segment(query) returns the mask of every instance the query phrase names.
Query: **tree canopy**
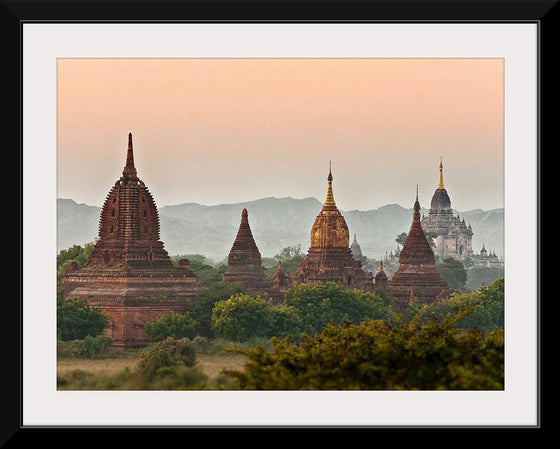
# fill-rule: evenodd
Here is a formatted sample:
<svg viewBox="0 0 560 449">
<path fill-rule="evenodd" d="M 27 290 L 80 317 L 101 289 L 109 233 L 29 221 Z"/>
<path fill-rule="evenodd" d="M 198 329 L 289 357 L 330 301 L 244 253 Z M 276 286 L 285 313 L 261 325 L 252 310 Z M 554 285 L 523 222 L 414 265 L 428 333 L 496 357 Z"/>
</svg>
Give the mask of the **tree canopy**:
<svg viewBox="0 0 560 449">
<path fill-rule="evenodd" d="M 369 320 L 358 325 L 349 323 L 341 325 L 331 324 L 314 337 L 305 336 L 300 343 L 292 343 L 289 338 L 272 340 L 273 347 L 271 351 L 258 345 L 246 351 L 247 361 L 243 372 L 232 370 L 227 372 L 235 381 L 238 388 L 250 390 L 484 390 L 502 390 L 504 375 L 504 342 L 503 329 L 488 334 L 478 331 L 462 335 L 453 325 L 455 321 L 447 319 L 441 322 L 432 321 L 422 324 L 418 318 L 408 323 L 401 322 L 394 324 L 380 320 Z"/>
</svg>

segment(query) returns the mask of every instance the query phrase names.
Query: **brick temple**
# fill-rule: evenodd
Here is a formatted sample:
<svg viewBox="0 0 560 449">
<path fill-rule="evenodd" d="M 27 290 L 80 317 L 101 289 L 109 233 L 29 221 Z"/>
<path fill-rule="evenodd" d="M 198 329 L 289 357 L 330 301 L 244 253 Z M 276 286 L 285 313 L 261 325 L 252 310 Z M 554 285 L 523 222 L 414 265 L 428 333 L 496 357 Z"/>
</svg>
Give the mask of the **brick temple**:
<svg viewBox="0 0 560 449">
<path fill-rule="evenodd" d="M 294 283 L 314 284 L 328 282 L 335 282 L 348 288 L 357 288 L 365 290 L 373 290 L 374 286 L 372 273 L 363 271 L 361 261 L 355 260 L 350 247 L 348 227 L 344 218 L 338 209 L 334 200 L 332 184 L 333 180 L 332 170 L 329 168 L 327 196 L 321 211 L 316 218 L 311 230 L 311 244 L 306 257 L 299 265 L 298 269 L 291 277 Z"/>
<path fill-rule="evenodd" d="M 245 207 L 242 211 L 241 222 L 234 242 L 228 256 L 228 266 L 222 278 L 223 281 L 240 283 L 249 288 L 259 291 L 264 291 L 269 289 L 272 284 L 267 279 L 262 266 L 261 255 L 255 242 L 250 226 L 248 218 L 248 212 Z"/>
<path fill-rule="evenodd" d="M 179 267 L 174 267 L 159 234 L 160 228 L 158 212 L 154 199 L 143 181 L 138 178 L 134 162 L 132 136 L 129 132 L 126 162 L 122 175 L 113 186 L 106 198 L 101 212 L 99 224 L 99 237 L 86 264 L 79 269 L 74 264 L 67 271 L 63 286 L 66 298 L 75 297 L 86 299 L 91 306 L 97 306 L 110 317 L 110 322 L 104 333 L 113 338 L 115 350 L 143 346 L 149 343 L 143 330 L 145 323 L 171 313 L 184 313 L 188 304 L 197 292 L 196 278 L 189 268 L 189 261 L 185 259 L 179 261 Z"/>
<path fill-rule="evenodd" d="M 414 205 L 413 220 L 405 243 L 399 255 L 399 267 L 387 283 L 386 290 L 391 298 L 393 308 L 400 313 L 405 313 L 408 308 L 408 304 L 416 298 L 421 304 L 430 303 L 448 297 L 451 292 L 446 282 L 442 280 L 435 267 L 435 257 L 422 228 L 420 220 L 420 207 L 417 191 Z"/>
</svg>

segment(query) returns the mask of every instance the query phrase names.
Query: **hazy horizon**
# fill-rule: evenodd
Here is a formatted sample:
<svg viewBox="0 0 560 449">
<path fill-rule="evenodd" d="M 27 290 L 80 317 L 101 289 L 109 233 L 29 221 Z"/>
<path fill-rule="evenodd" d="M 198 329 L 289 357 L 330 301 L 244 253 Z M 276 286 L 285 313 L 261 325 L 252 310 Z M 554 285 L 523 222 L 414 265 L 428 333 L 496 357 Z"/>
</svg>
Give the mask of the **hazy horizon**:
<svg viewBox="0 0 560 449">
<path fill-rule="evenodd" d="M 281 200 L 284 199 L 303 200 L 310 199 L 315 200 L 322 204 L 325 200 L 323 199 L 313 197 L 295 198 L 290 196 L 286 197 L 276 197 L 273 196 L 269 197 L 257 198 L 251 200 L 227 203 L 207 204 L 196 202 L 183 202 L 171 204 L 160 205 L 156 202 L 158 209 L 165 207 L 171 207 L 189 204 L 194 204 L 206 207 L 211 207 L 226 206 L 238 204 L 243 204 L 270 199 L 277 199 Z M 346 211 L 356 211 L 363 212 L 382 208 L 395 205 L 403 208 L 413 210 L 413 202 L 409 205 L 404 205 L 396 203 L 388 203 L 369 209 L 353 209 L 343 208 L 337 205 L 339 210 Z M 71 200 L 79 204 L 101 208 L 104 204 L 91 204 L 81 201 L 77 201 L 73 198 L 67 197 L 59 197 L 56 199 L 67 200 Z M 489 209 L 484 209 L 480 208 L 459 210 L 452 205 L 452 209 L 462 212 L 471 212 L 479 209 L 486 212 L 489 211 L 503 209 L 503 206 Z M 427 205 L 421 204 L 421 210 L 430 210 L 429 200 Z"/>
<path fill-rule="evenodd" d="M 341 210 L 372 210 L 391 203 L 412 208 L 418 183 L 420 204 L 427 209 L 438 182 L 440 157 L 444 167 L 444 182 L 454 210 L 495 209 L 504 207 L 504 164 L 503 59 L 67 59 L 58 59 L 57 117 L 58 197 L 68 197 L 79 203 L 101 206 L 110 188 L 120 176 L 125 163 L 128 133 L 133 133 L 135 163 L 140 177 L 151 191 L 158 207 L 187 203 L 211 205 L 239 203 L 270 197 L 313 198 L 324 201 L 329 164 L 332 160 L 334 197 Z"/>
</svg>

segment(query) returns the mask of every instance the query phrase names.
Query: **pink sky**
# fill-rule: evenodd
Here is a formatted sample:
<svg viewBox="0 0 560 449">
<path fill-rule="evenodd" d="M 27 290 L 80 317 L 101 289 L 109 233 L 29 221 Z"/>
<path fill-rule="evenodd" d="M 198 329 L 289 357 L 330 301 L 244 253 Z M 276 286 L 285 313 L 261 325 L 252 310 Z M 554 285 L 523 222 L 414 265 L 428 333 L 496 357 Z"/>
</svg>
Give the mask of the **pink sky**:
<svg viewBox="0 0 560 449">
<path fill-rule="evenodd" d="M 462 211 L 503 207 L 503 59 L 58 59 L 58 197 L 100 206 L 125 165 L 128 132 L 133 132 L 136 168 L 159 206 L 192 202 L 211 205 L 247 201 L 270 196 L 325 199 L 328 164 L 332 160 L 335 199 L 342 210 L 367 210 L 393 203 L 412 208 L 417 183 L 421 205 L 427 207 L 437 185 L 440 157 L 444 157 L 444 180 L 454 208 Z"/>
</svg>

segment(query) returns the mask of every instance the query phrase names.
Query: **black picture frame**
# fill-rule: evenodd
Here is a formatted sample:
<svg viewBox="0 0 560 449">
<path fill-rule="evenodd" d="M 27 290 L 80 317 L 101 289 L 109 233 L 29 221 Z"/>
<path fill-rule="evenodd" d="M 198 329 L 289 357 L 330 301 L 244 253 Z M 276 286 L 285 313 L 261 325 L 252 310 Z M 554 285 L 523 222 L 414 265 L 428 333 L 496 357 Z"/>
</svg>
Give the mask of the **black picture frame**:
<svg viewBox="0 0 560 449">
<path fill-rule="evenodd" d="M 22 25 L 31 22 L 53 23 L 62 22 L 117 22 L 121 21 L 146 22 L 281 22 L 364 22 L 465 23 L 480 22 L 537 23 L 539 32 L 539 139 L 538 162 L 539 177 L 538 196 L 538 278 L 539 330 L 541 314 L 541 255 L 540 251 L 541 201 L 540 174 L 543 142 L 550 141 L 555 114 L 544 113 L 556 105 L 558 86 L 554 69 L 558 36 L 558 1 L 524 1 L 518 0 L 491 1 L 447 0 L 419 1 L 407 0 L 371 1 L 309 1 L 293 2 L 271 1 L 209 1 L 201 2 L 179 1 L 112 1 L 1 1 L 1 49 L 2 67 L 1 90 L 2 127 L 0 146 L 2 150 L 2 267 L 2 298 L 0 302 L 0 355 L 1 359 L 0 386 L 0 446 L 18 447 L 53 430 L 62 430 L 66 432 L 87 431 L 92 443 L 104 444 L 95 428 L 27 428 L 22 426 L 22 331 L 23 263 L 22 258 L 24 218 L 22 212 L 23 164 L 22 155 Z M 542 340 L 539 333 L 539 423 L 535 429 L 543 430 L 541 392 L 541 370 L 540 345 Z M 134 428 L 129 442 L 146 440 L 143 429 Z M 76 443 L 73 437 L 65 435 L 62 440 L 53 440 L 53 444 Z"/>
</svg>

